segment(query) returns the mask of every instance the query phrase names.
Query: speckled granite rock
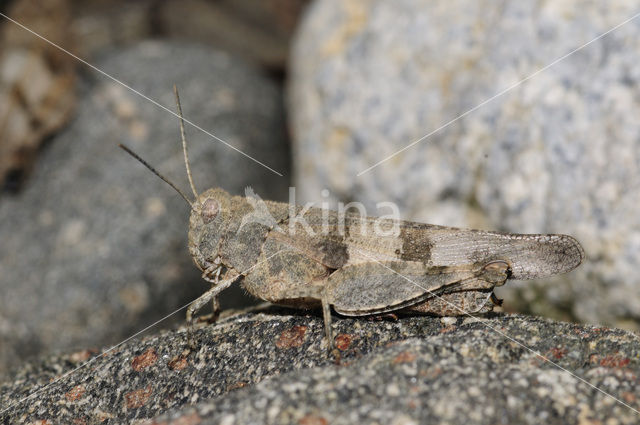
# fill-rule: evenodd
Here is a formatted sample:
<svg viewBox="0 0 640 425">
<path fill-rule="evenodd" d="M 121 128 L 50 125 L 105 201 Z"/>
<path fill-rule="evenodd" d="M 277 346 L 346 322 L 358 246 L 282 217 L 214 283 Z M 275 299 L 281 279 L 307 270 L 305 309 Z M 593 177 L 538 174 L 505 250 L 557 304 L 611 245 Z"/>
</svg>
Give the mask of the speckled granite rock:
<svg viewBox="0 0 640 425">
<path fill-rule="evenodd" d="M 375 202 L 395 201 L 405 218 L 432 223 L 522 232 L 569 233 L 579 238 L 589 257 L 576 279 L 560 281 L 520 291 L 521 309 L 637 328 L 640 324 L 640 245 L 640 148 L 640 97 L 636 88 L 640 82 L 640 64 L 637 60 L 640 20 L 635 19 L 441 130 L 436 129 L 639 12 L 634 4 L 623 0 L 609 2 L 528 0 L 515 2 L 441 0 L 361 1 L 317 0 L 309 10 L 299 32 L 293 52 L 289 98 L 294 145 L 295 178 L 300 199 L 321 199 L 320 191 L 326 187 L 336 199 L 361 201 L 375 214 Z M 357 174 L 434 130 L 435 134 L 362 176 Z"/>
<path fill-rule="evenodd" d="M 3 197 L 0 207 L 0 372 L 34 354 L 105 345 L 119 340 L 187 302 L 208 288 L 190 259 L 187 247 L 188 207 L 177 194 L 137 162 L 116 147 L 120 141 L 129 145 L 189 193 L 180 145 L 178 119 L 131 92 L 92 73 L 86 76 L 75 123 L 53 140 L 41 158 L 28 188 L 16 198 Z M 273 83 L 251 67 L 215 50 L 188 45 L 147 42 L 123 51 L 107 53 L 95 65 L 173 110 L 173 83 L 180 87 L 185 117 L 285 174 L 288 162 L 280 93 Z M 196 183 L 200 191 L 218 184 L 238 194 L 249 184 L 264 198 L 286 197 L 288 182 L 192 128 L 187 128 Z"/>
<path fill-rule="evenodd" d="M 272 308 L 223 318 L 217 326 L 202 326 L 195 332 L 200 349 L 185 355 L 185 331 L 169 331 L 141 340 L 133 340 L 47 388 L 41 386 L 71 370 L 93 354 L 84 352 L 48 359 L 24 367 L 13 376 L 13 381 L 0 385 L 0 420 L 9 423 L 42 420 L 63 423 L 129 423 L 149 417 L 156 424 L 235 424 L 258 423 L 334 424 L 365 423 L 396 424 L 430 423 L 505 424 L 521 423 L 578 424 L 637 424 L 639 414 L 552 365 L 513 341 L 519 341 L 636 409 L 640 409 L 637 375 L 640 371 L 640 346 L 638 336 L 626 331 L 578 325 L 516 315 L 496 315 L 487 320 L 417 317 L 405 317 L 398 320 L 336 319 L 336 342 L 343 355 L 339 366 L 328 360 L 322 345 L 323 329 L 321 317 Z M 10 404 L 41 387 L 38 395 L 5 411 Z"/>
</svg>

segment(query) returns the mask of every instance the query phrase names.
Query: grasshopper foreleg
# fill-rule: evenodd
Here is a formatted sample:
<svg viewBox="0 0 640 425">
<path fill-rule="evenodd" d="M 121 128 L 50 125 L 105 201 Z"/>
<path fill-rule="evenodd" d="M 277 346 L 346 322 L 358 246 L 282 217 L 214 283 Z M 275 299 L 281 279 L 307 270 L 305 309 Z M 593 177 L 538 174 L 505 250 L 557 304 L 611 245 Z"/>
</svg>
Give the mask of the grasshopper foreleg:
<svg viewBox="0 0 640 425">
<path fill-rule="evenodd" d="M 216 283 L 207 291 L 189 305 L 186 315 L 187 327 L 187 337 L 188 343 L 191 348 L 195 348 L 195 343 L 193 337 L 193 329 L 194 315 L 207 303 L 212 300 L 214 300 L 214 309 L 217 305 L 217 297 L 219 293 L 227 288 L 239 278 L 236 275 L 235 277 Z"/>
<path fill-rule="evenodd" d="M 212 288 L 216 287 L 219 283 L 220 275 L 223 267 L 218 264 L 213 264 L 205 269 L 202 274 L 202 278 L 206 281 L 212 283 Z M 215 322 L 218 317 L 220 312 L 220 308 L 218 299 L 217 295 L 212 297 L 212 321 Z"/>
</svg>

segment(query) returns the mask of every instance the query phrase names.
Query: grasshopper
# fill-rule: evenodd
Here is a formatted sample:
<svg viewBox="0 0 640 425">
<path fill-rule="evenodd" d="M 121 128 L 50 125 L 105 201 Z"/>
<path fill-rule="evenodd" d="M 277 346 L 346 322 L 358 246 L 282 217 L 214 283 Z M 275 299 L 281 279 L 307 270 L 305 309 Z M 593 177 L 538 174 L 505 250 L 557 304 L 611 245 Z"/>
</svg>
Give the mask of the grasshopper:
<svg viewBox="0 0 640 425">
<path fill-rule="evenodd" d="M 551 234 L 515 234 L 457 228 L 348 214 L 317 208 L 305 208 L 280 202 L 256 201 L 255 197 L 233 196 L 221 188 L 212 188 L 198 195 L 192 178 L 178 90 L 174 86 L 185 165 L 190 186 L 195 199 L 191 200 L 172 183 L 127 147 L 119 145 L 176 190 L 191 206 L 188 236 L 189 251 L 196 265 L 202 272 L 202 278 L 211 283 L 211 288 L 189 306 L 186 314 L 189 336 L 193 327 L 194 316 L 206 303 L 213 302 L 214 316 L 219 312 L 218 295 L 235 282 L 240 282 L 249 293 L 256 297 L 276 304 L 304 308 L 322 308 L 327 346 L 332 350 L 331 309 L 343 316 L 363 316 L 399 311 L 405 311 L 439 315 L 455 315 L 490 312 L 495 304 L 501 304 L 492 291 L 510 279 L 524 280 L 542 278 L 572 270 L 586 257 L 581 246 L 572 236 Z M 394 234 L 375 232 L 382 226 L 396 226 L 399 231 Z M 258 203 L 262 212 L 255 217 Z"/>
</svg>

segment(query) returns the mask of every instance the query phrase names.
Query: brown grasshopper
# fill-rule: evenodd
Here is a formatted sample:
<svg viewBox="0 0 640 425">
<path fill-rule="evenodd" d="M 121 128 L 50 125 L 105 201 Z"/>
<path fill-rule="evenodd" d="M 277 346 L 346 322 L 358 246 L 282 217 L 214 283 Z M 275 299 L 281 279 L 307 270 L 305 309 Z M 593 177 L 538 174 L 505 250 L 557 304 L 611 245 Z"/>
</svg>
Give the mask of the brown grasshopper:
<svg viewBox="0 0 640 425">
<path fill-rule="evenodd" d="M 191 206 L 188 237 L 190 253 L 203 278 L 212 284 L 211 288 L 191 304 L 187 311 L 188 329 L 192 329 L 194 314 L 208 302 L 213 301 L 214 314 L 219 313 L 218 294 L 238 280 L 255 297 L 277 304 L 305 308 L 322 307 L 327 344 L 332 349 L 331 309 L 344 316 L 362 316 L 398 311 L 409 311 L 438 315 L 454 315 L 489 312 L 499 302 L 492 290 L 510 279 L 536 279 L 570 271 L 579 265 L 584 257 L 584 250 L 573 237 L 565 235 L 514 234 L 464 229 L 349 214 L 317 208 L 305 208 L 280 202 L 264 201 L 251 197 L 233 196 L 221 188 L 212 188 L 198 195 L 191 175 L 184 126 L 178 93 L 174 86 L 186 171 L 195 200 L 191 201 L 174 185 L 128 148 L 119 145 L 175 189 Z M 396 226 L 399 231 L 394 234 L 378 231 L 385 226 Z"/>
</svg>

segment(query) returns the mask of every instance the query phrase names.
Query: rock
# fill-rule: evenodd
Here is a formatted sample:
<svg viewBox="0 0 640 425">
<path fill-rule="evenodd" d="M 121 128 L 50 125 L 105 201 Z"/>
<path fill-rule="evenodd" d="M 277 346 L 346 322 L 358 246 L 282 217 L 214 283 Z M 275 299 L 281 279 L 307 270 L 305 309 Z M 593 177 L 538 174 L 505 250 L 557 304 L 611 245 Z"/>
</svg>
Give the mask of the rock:
<svg viewBox="0 0 640 425">
<path fill-rule="evenodd" d="M 162 2 L 154 13 L 156 25 L 160 34 L 173 37 L 184 37 L 213 45 L 219 48 L 233 52 L 273 70 L 282 71 L 286 65 L 290 40 L 302 10 L 309 0 L 280 0 L 274 1 L 246 0 L 220 0 L 213 2 L 205 0 L 184 0 L 180 2 Z"/>
<path fill-rule="evenodd" d="M 615 417 L 619 424 L 637 423 L 637 410 L 639 406 L 637 374 L 640 370 L 640 347 L 636 335 L 626 331 L 559 322 L 533 317 L 503 314 L 484 319 L 460 318 L 450 320 L 428 317 L 403 317 L 398 320 L 335 319 L 336 344 L 342 353 L 339 366 L 328 359 L 323 343 L 322 317 L 276 308 L 270 308 L 228 316 L 214 326 L 200 326 L 195 335 L 199 349 L 185 353 L 185 330 L 167 331 L 139 340 L 131 340 L 102 356 L 86 352 L 44 359 L 20 368 L 9 382 L 0 385 L 0 420 L 8 423 L 46 420 L 64 423 L 129 423 L 150 418 L 150 424 L 189 423 L 212 424 L 270 423 L 327 424 L 374 423 L 406 424 L 421 423 L 458 423 L 479 424 L 512 423 L 532 424 L 543 422 L 553 424 L 604 423 Z M 90 358 L 92 363 L 66 376 L 64 375 Z M 604 393 L 579 380 L 576 375 L 601 389 Z M 553 361 L 557 366 L 543 360 L 537 353 Z M 39 388 L 37 395 L 23 399 Z"/>
<path fill-rule="evenodd" d="M 613 1 L 604 6 L 585 1 L 548 3 L 531 0 L 510 3 L 408 0 L 398 2 L 316 0 L 302 23 L 293 50 L 289 96 L 296 185 L 302 200 L 320 200 L 321 189 L 328 189 L 334 200 L 363 201 L 369 214 L 376 215 L 375 202 L 394 201 L 406 219 L 447 225 L 501 230 L 522 233 L 568 233 L 581 241 L 589 258 L 575 276 L 501 292 L 514 308 L 590 322 L 607 323 L 638 329 L 640 323 L 640 258 L 640 215 L 636 214 L 640 199 L 640 150 L 636 149 L 640 135 L 640 100 L 634 88 L 640 83 L 640 66 L 635 56 L 638 21 L 629 22 L 501 95 L 493 97 L 633 16 L 637 11 L 626 1 Z M 369 171 L 362 172 L 427 134 L 432 135 Z"/>
<path fill-rule="evenodd" d="M 81 57 L 90 57 L 106 48 L 117 46 L 119 47 L 130 46 L 152 37 L 159 37 L 158 29 L 154 22 L 158 5 L 157 0 L 141 0 L 134 2 L 129 2 L 125 0 L 113 0 L 111 1 L 81 2 L 74 2 L 72 10 L 73 17 L 70 28 L 75 37 L 74 47 L 82 53 Z"/>
<path fill-rule="evenodd" d="M 190 258 L 187 247 L 189 207 L 173 190 L 116 146 L 121 142 L 129 145 L 191 196 L 182 157 L 178 118 L 111 81 L 91 76 L 85 78 L 74 123 L 53 140 L 42 156 L 29 186 L 16 198 L 4 198 L 0 204 L 0 324 L 0 372 L 29 357 L 58 350 L 70 350 L 115 343 L 188 302 L 208 288 Z M 179 85 L 185 118 L 208 130 L 239 149 L 287 175 L 288 161 L 280 92 L 274 83 L 246 64 L 218 51 L 193 45 L 144 42 L 129 49 L 104 54 L 94 65 L 174 111 L 173 84 Z M 219 185 L 238 195 L 250 184 L 263 199 L 286 198 L 288 181 L 187 125 L 187 134 L 196 186 L 200 191 Z M 183 321 L 183 312 L 176 320 Z"/>
<path fill-rule="evenodd" d="M 90 58 L 105 48 L 130 46 L 149 37 L 176 38 L 186 39 L 228 51 L 233 56 L 243 55 L 249 60 L 266 68 L 279 78 L 285 68 L 290 40 L 299 16 L 307 0 L 282 0 L 265 2 L 260 0 L 228 0 L 212 2 L 207 0 L 185 0 L 179 3 L 154 0 L 140 0 L 133 2 L 125 0 L 82 2 L 67 0 L 50 0 L 45 4 L 37 0 L 14 0 L 5 12 L 8 16 L 45 37 L 47 42 L 4 18 L 0 25 L 0 191 L 18 192 L 28 177 L 42 145 L 72 119 L 75 99 L 75 83 L 78 61 L 47 41 L 70 51 L 82 58 Z"/>
<path fill-rule="evenodd" d="M 0 33 L 0 190 L 12 192 L 17 192 L 30 172 L 38 151 L 42 144 L 71 119 L 75 100 L 75 60 L 52 45 L 28 32 L 19 26 L 3 19 Z M 66 0 L 52 0 L 45 5 L 33 0 L 20 0 L 12 3 L 6 14 L 28 28 L 37 28 L 50 42 L 60 45 L 68 45 L 72 38 L 68 30 L 70 19 L 70 2 Z"/>
</svg>

